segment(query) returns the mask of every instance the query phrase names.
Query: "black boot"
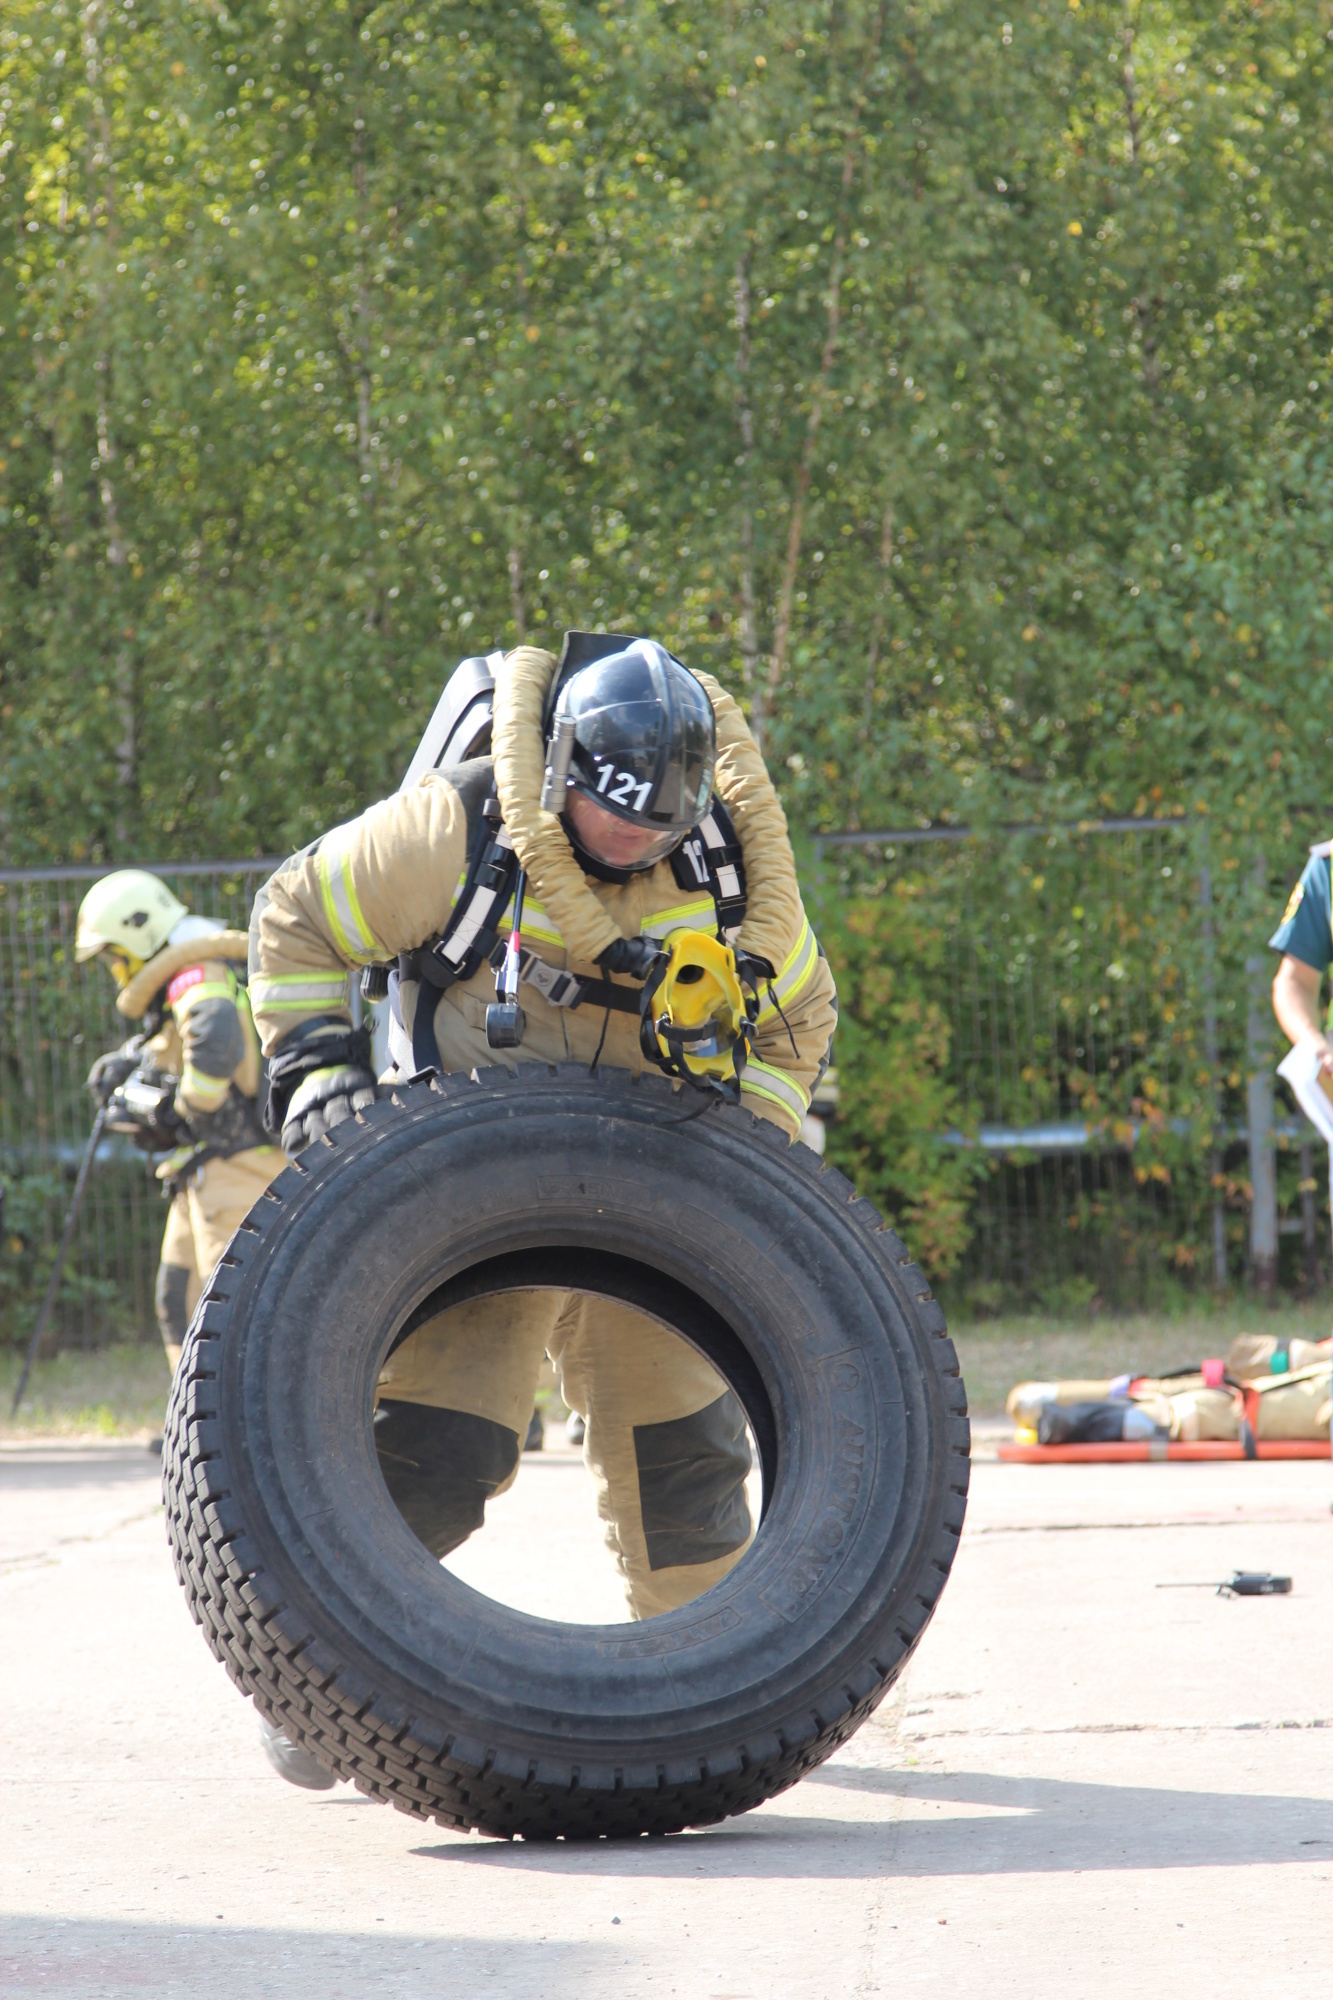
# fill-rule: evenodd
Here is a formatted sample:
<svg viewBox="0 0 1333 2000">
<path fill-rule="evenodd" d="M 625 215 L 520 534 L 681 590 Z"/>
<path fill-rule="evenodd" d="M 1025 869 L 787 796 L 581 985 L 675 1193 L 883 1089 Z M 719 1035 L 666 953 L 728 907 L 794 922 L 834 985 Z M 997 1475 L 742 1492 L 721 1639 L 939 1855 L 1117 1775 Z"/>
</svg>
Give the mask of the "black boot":
<svg viewBox="0 0 1333 2000">
<path fill-rule="evenodd" d="M 289 1783 L 300 1788 L 320 1791 L 334 1788 L 339 1781 L 309 1753 L 296 1745 L 279 1729 L 265 1718 L 260 1717 L 260 1738 L 263 1751 L 274 1770 Z"/>
</svg>

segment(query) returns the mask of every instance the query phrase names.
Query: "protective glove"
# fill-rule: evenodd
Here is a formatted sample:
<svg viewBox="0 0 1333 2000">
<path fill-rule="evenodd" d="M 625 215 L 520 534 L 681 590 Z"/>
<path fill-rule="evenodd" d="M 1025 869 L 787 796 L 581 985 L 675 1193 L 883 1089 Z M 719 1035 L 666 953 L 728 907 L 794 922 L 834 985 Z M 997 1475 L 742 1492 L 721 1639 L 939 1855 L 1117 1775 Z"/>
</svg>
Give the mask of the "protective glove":
<svg viewBox="0 0 1333 2000">
<path fill-rule="evenodd" d="M 661 947 L 656 939 L 639 936 L 614 940 L 598 957 L 598 963 L 608 972 L 646 979 L 661 955 Z"/>
<path fill-rule="evenodd" d="M 104 1108 L 113 1093 L 140 1065 L 141 1053 L 139 1049 L 122 1048 L 102 1055 L 93 1064 L 88 1074 L 87 1085 L 99 1108 Z"/>
<path fill-rule="evenodd" d="M 366 1027 L 353 1030 L 344 1019 L 317 1017 L 302 1024 L 284 1038 L 267 1063 L 268 1093 L 263 1112 L 264 1129 L 280 1139 L 290 1157 L 330 1128 L 374 1100 L 374 1077 L 369 1065 L 372 1044 Z M 322 1109 L 340 1097 L 346 1100 L 345 1107 L 332 1116 Z M 371 1095 L 351 1101 L 367 1089 Z"/>
<path fill-rule="evenodd" d="M 281 1144 L 288 1157 L 294 1157 L 329 1130 L 375 1102 L 377 1094 L 375 1075 L 365 1066 L 345 1063 L 314 1070 L 305 1075 L 293 1093 L 287 1106 L 281 1129 Z"/>
</svg>

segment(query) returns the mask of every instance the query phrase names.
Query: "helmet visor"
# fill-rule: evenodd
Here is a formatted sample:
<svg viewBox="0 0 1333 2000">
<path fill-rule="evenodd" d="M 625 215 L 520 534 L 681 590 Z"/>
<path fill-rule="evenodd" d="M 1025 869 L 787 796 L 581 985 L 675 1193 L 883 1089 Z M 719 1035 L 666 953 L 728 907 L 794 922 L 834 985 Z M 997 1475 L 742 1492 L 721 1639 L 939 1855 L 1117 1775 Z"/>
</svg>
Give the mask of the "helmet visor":
<svg viewBox="0 0 1333 2000">
<path fill-rule="evenodd" d="M 590 708 L 579 714 L 573 773 L 582 790 L 611 812 L 628 818 L 655 817 L 659 751 L 663 720 L 659 704 L 649 701 L 627 701 Z"/>
<path fill-rule="evenodd" d="M 612 812 L 599 803 L 583 789 L 571 788 L 567 796 L 565 812 L 580 846 L 596 861 L 611 869 L 633 873 L 648 869 L 667 856 L 680 842 L 682 835 L 673 829 L 660 830 Z"/>
<path fill-rule="evenodd" d="M 671 833 L 678 839 L 702 820 L 710 804 L 715 756 L 715 726 L 711 706 L 702 687 L 686 669 L 655 642 L 639 641 L 624 653 L 606 658 L 574 675 L 561 696 L 561 706 L 575 718 L 576 734 L 570 768 L 571 783 L 613 815 Z"/>
</svg>

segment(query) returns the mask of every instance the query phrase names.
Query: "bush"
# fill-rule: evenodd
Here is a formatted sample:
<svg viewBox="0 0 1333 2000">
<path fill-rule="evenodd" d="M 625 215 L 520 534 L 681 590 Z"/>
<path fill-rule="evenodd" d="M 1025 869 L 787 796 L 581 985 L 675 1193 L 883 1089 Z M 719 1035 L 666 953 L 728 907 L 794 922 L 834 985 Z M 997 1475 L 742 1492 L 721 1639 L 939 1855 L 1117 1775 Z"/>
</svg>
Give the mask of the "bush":
<svg viewBox="0 0 1333 2000">
<path fill-rule="evenodd" d="M 838 1113 L 830 1128 L 829 1155 L 893 1221 L 924 1270 L 934 1279 L 947 1279 L 956 1269 L 970 1238 L 968 1215 L 973 1186 L 985 1163 L 977 1152 L 943 1146 L 937 1136 L 967 1122 L 948 1075 L 951 1029 L 935 996 L 945 948 L 945 928 L 922 906 L 922 882 L 904 876 L 880 893 L 865 893 L 841 903 L 821 933 L 838 983 L 840 1017 L 837 1039 Z"/>
</svg>

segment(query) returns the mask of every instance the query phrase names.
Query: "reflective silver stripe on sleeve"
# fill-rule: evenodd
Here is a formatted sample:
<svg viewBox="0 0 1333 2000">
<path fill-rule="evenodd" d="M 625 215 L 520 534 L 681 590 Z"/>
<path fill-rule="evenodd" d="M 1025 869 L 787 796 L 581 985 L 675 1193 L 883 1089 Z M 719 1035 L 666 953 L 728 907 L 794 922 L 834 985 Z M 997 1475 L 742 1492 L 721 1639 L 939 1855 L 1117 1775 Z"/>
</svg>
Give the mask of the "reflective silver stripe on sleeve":
<svg viewBox="0 0 1333 2000">
<path fill-rule="evenodd" d="M 741 1076 L 742 1095 L 749 1092 L 778 1105 L 790 1114 L 798 1126 L 809 1108 L 809 1096 L 788 1073 L 758 1061 L 752 1057 L 747 1064 Z"/>
<path fill-rule="evenodd" d="M 269 979 L 257 977 L 250 983 L 251 1008 L 271 1011 L 299 1009 L 305 1011 L 319 1010 L 328 1007 L 346 1007 L 348 1003 L 348 981 L 346 975 L 316 974 L 286 974 Z"/>
<path fill-rule="evenodd" d="M 797 943 L 789 954 L 771 988 L 766 982 L 761 988 L 761 1002 L 757 1019 L 759 1023 L 776 1018 L 779 1006 L 784 1007 L 797 996 L 814 971 L 818 958 L 818 944 L 807 919 Z"/>
<path fill-rule="evenodd" d="M 340 952 L 356 965 L 385 960 L 388 955 L 370 931 L 360 907 L 353 880 L 347 846 L 353 824 L 335 829 L 322 840 L 316 859 L 316 870 L 325 914 Z"/>
</svg>

